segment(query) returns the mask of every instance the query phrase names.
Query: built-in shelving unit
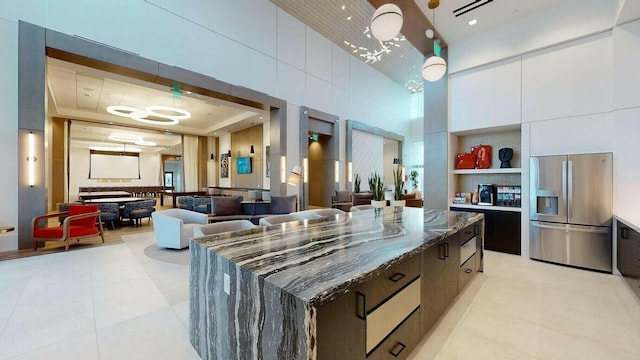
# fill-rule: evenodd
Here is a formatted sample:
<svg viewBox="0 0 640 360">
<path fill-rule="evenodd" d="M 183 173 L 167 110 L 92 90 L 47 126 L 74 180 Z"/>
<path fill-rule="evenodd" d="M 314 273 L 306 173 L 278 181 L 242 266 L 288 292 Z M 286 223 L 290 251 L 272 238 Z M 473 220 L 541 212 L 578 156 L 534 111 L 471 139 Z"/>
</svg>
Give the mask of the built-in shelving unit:
<svg viewBox="0 0 640 360">
<path fill-rule="evenodd" d="M 482 174 L 521 174 L 521 168 L 490 168 L 488 169 L 459 169 L 453 170 L 453 174 L 461 175 Z"/>
<path fill-rule="evenodd" d="M 452 207 L 468 209 L 476 209 L 489 210 L 502 211 L 517 212 L 521 212 L 521 208 L 519 207 L 515 207 L 495 206 L 483 205 L 461 204 L 457 203 L 453 203 L 449 205 Z"/>
</svg>

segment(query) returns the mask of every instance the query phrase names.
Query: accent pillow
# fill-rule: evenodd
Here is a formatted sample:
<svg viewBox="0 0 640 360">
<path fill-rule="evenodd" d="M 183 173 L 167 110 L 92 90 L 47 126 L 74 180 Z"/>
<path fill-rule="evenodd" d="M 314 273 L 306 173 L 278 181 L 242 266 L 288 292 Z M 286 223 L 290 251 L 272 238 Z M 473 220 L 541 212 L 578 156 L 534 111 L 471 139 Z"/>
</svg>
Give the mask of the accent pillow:
<svg viewBox="0 0 640 360">
<path fill-rule="evenodd" d="M 211 211 L 217 215 L 239 215 L 243 214 L 241 204 L 242 198 L 238 196 L 212 196 L 212 207 Z"/>
<path fill-rule="evenodd" d="M 271 195 L 270 212 L 272 214 L 288 214 L 297 210 L 297 195 L 281 196 Z"/>
</svg>

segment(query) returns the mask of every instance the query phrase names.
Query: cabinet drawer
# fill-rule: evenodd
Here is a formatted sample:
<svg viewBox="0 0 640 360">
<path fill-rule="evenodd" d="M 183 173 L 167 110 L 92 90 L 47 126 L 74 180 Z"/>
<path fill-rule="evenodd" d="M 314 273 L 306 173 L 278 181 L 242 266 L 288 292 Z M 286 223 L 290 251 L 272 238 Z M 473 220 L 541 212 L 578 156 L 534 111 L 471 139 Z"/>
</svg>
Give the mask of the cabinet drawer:
<svg viewBox="0 0 640 360">
<path fill-rule="evenodd" d="M 468 259 L 465 263 L 460 266 L 459 281 L 458 288 L 459 293 L 475 275 L 477 270 L 476 261 L 477 253 Z"/>
<path fill-rule="evenodd" d="M 394 360 L 405 359 L 417 345 L 420 340 L 420 326 L 419 321 L 420 317 L 419 313 L 419 309 L 408 318 L 384 341 L 380 344 L 381 345 L 366 358 L 369 360 Z"/>
<path fill-rule="evenodd" d="M 419 276 L 420 265 L 419 264 L 419 256 L 414 256 L 391 267 L 377 277 L 359 287 L 357 291 L 363 294 L 365 298 L 365 311 L 368 312 L 373 308 L 392 295 Z"/>
<path fill-rule="evenodd" d="M 469 225 L 461 230 L 459 232 L 459 245 L 461 246 L 467 242 L 472 238 L 478 233 L 477 228 L 477 223 L 476 223 Z"/>
<path fill-rule="evenodd" d="M 460 265 L 464 264 L 468 259 L 476 253 L 476 247 L 477 243 L 475 235 L 465 243 L 464 244 L 460 246 Z"/>
<path fill-rule="evenodd" d="M 403 289 L 366 315 L 366 353 L 369 353 L 411 314 L 420 307 L 421 293 L 421 285 L 419 277 Z"/>
</svg>

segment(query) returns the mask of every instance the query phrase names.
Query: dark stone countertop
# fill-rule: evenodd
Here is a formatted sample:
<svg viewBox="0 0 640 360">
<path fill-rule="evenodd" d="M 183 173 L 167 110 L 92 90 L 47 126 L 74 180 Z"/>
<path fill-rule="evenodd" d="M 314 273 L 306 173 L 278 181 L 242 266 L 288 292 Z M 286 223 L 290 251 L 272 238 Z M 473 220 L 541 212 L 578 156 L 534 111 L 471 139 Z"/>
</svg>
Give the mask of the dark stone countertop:
<svg viewBox="0 0 640 360">
<path fill-rule="evenodd" d="M 230 260 L 302 300 L 310 306 L 320 306 L 353 289 L 401 260 L 418 253 L 470 224 L 483 219 L 483 214 L 437 210 L 424 210 L 420 208 L 405 208 L 401 211 L 395 211 L 391 206 L 380 210 L 369 210 L 347 213 L 324 219 L 307 220 L 242 231 L 207 236 L 192 240 L 191 246 L 203 246 Z"/>
</svg>

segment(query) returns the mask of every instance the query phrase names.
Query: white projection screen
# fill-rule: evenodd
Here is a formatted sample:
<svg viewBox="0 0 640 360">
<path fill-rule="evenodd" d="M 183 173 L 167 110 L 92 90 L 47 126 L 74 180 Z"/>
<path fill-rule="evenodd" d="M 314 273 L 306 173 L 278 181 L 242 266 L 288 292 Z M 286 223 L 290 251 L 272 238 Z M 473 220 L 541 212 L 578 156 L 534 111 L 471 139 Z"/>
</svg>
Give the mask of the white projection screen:
<svg viewBox="0 0 640 360">
<path fill-rule="evenodd" d="M 140 179 L 139 153 L 127 152 L 117 152 L 90 150 L 90 158 L 89 179 Z"/>
</svg>

